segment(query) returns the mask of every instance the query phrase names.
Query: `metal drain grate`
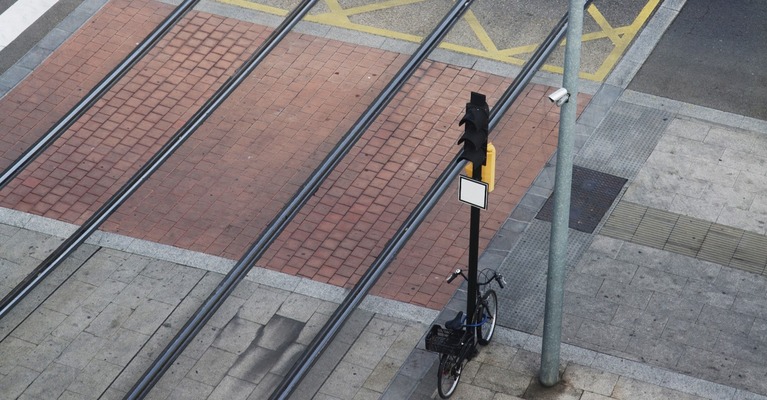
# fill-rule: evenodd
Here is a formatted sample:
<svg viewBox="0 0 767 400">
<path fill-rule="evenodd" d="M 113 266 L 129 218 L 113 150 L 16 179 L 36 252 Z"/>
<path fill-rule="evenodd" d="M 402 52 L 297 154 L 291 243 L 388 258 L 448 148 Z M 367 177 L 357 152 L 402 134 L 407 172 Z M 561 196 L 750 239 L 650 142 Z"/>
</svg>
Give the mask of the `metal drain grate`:
<svg viewBox="0 0 767 400">
<path fill-rule="evenodd" d="M 592 233 L 623 187 L 627 179 L 574 165 L 573 170 L 569 228 L 588 233 Z M 551 222 L 553 217 L 553 193 L 547 200 L 535 218 Z"/>
</svg>

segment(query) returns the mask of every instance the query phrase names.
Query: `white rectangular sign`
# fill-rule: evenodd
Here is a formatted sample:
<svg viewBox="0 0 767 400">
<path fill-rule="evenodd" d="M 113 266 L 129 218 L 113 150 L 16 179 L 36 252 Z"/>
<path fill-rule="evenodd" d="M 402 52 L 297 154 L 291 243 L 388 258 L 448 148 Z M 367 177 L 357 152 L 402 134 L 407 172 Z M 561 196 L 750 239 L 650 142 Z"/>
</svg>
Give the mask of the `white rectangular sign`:
<svg viewBox="0 0 767 400">
<path fill-rule="evenodd" d="M 464 176 L 460 176 L 459 185 L 459 201 L 470 204 L 470 205 L 484 209 L 487 209 L 488 197 L 488 184 L 480 181 L 474 180 Z"/>
</svg>

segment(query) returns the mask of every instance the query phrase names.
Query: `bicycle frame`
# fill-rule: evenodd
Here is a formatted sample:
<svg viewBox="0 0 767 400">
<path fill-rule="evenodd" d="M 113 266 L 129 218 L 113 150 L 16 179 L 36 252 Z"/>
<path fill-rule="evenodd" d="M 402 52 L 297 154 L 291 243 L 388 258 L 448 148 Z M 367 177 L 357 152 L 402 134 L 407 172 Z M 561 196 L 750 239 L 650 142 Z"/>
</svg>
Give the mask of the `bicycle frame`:
<svg viewBox="0 0 767 400">
<path fill-rule="evenodd" d="M 461 375 L 464 363 L 470 361 L 478 352 L 478 345 L 485 345 L 490 342 L 495 328 L 497 308 L 497 296 L 494 290 L 488 289 L 483 292 L 481 288 L 495 280 L 502 289 L 506 282 L 496 271 L 487 269 L 482 271 L 482 275 L 488 279 L 484 282 L 477 282 L 475 315 L 465 317 L 468 321 L 464 319 L 462 311 L 454 319 L 446 323 L 444 329 L 439 325 L 433 325 L 430 331 L 426 336 L 425 345 L 426 349 L 440 354 L 440 365 L 438 371 L 438 389 L 440 397 L 447 398 L 452 394 L 456 387 Z M 461 269 L 457 269 L 447 279 L 448 284 L 459 275 L 468 281 L 468 279 Z M 483 332 L 483 328 L 489 319 L 492 319 L 489 331 Z M 443 381 L 449 385 L 448 389 L 443 388 Z M 486 271 L 492 271 L 492 276 L 488 277 Z"/>
<path fill-rule="evenodd" d="M 502 275 L 499 274 L 493 270 L 493 275 L 483 282 L 478 280 L 477 283 L 476 297 L 475 304 L 478 305 L 482 302 L 483 292 L 482 294 L 481 288 L 495 281 L 498 283 L 501 288 L 505 288 L 506 282 Z M 468 277 L 464 274 L 462 269 L 458 268 L 445 280 L 450 284 L 457 276 L 461 276 L 465 281 L 469 281 Z M 474 324 L 474 326 L 479 326 L 484 322 L 478 322 L 474 320 L 477 314 L 475 309 L 475 314 L 469 322 L 469 325 Z M 482 271 L 483 275 L 487 269 L 486 269 Z"/>
</svg>

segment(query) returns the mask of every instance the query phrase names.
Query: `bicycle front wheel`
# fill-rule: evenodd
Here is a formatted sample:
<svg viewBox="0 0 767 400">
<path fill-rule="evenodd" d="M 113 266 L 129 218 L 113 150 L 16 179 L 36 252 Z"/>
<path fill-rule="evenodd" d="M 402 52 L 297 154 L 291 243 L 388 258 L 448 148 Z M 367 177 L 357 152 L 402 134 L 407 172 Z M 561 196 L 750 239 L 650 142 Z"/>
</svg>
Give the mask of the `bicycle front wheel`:
<svg viewBox="0 0 767 400">
<path fill-rule="evenodd" d="M 450 397 L 456 389 L 462 370 L 462 364 L 463 362 L 458 356 L 442 354 L 440 356 L 440 360 L 438 372 L 438 392 L 441 398 L 446 399 Z"/>
<path fill-rule="evenodd" d="M 486 345 L 491 341 L 495 328 L 497 320 L 497 296 L 494 290 L 488 290 L 483 296 L 480 304 L 481 314 L 479 314 L 480 320 L 484 320 L 486 321 L 477 328 L 477 333 L 478 343 L 481 345 Z"/>
</svg>

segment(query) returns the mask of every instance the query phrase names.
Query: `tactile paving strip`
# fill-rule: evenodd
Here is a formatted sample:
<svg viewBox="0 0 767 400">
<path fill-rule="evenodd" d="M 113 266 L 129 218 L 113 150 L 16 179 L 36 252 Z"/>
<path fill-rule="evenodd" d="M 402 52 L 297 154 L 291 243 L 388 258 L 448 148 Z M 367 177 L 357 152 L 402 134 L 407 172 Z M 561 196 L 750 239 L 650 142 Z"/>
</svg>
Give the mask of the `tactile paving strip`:
<svg viewBox="0 0 767 400">
<path fill-rule="evenodd" d="M 621 191 L 627 180 L 623 178 L 607 174 L 597 171 L 573 165 L 570 212 L 569 217 L 569 228 L 583 232 L 592 233 L 614 201 L 617 196 Z M 547 200 L 535 218 L 542 220 L 552 222 L 553 218 L 553 205 L 554 195 L 552 194 Z"/>
<path fill-rule="evenodd" d="M 574 163 L 583 167 L 631 179 L 637 174 L 650 155 L 670 123 L 673 115 L 664 111 L 618 101 L 611 110 L 599 127 L 593 132 L 584 146 L 575 158 Z"/>
<path fill-rule="evenodd" d="M 767 275 L 767 236 L 690 217 L 647 207 L 621 200 L 616 206 L 599 233 L 603 235 L 655 248 L 673 252 L 747 271 Z"/>
<path fill-rule="evenodd" d="M 544 314 L 546 279 L 548 267 L 549 240 L 551 224 L 540 220 L 533 220 L 522 238 L 516 247 L 502 264 L 498 271 L 505 276 L 508 285 L 503 289 L 498 291 L 499 299 L 499 325 L 530 333 L 534 333 L 541 322 Z M 572 268 L 591 243 L 592 235 L 571 230 L 568 240 L 567 269 Z"/>
</svg>

